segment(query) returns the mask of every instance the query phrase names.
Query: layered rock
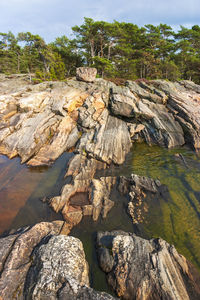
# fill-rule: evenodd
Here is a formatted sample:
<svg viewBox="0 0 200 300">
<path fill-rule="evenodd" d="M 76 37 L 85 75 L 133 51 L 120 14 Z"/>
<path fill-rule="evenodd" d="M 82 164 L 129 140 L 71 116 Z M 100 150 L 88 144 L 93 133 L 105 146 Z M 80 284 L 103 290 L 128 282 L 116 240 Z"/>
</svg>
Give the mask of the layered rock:
<svg viewBox="0 0 200 300">
<path fill-rule="evenodd" d="M 116 292 L 121 299 L 156 300 L 164 299 L 168 300 L 187 299 L 199 299 L 200 295 L 200 276 L 193 266 L 181 255 L 177 252 L 175 248 L 162 239 L 158 239 L 146 240 L 133 234 L 120 231 L 116 232 L 98 232 L 97 241 L 99 260 L 99 264 L 103 271 L 107 273 L 108 282 Z"/>
<path fill-rule="evenodd" d="M 81 81 L 73 79 L 63 82 L 46 82 L 32 86 L 26 76 L 15 76 L 11 78 L 3 77 L 0 82 L 0 113 L 1 117 L 0 126 L 0 152 L 7 155 L 11 158 L 17 155 L 21 156 L 21 161 L 33 166 L 50 165 L 65 151 L 73 151 L 75 155 L 69 164 L 66 176 L 71 176 L 71 182 L 64 186 L 59 196 L 50 200 L 51 207 L 56 211 L 61 211 L 65 219 L 74 225 L 80 222 L 84 215 L 91 215 L 96 221 L 101 213 L 104 217 L 113 205 L 109 197 L 111 189 L 106 182 L 115 180 L 106 178 L 93 179 L 97 169 L 105 168 L 112 164 L 122 164 L 133 143 L 138 140 L 143 140 L 150 144 L 156 144 L 169 148 L 183 145 L 185 141 L 198 150 L 200 133 L 199 122 L 199 87 L 190 82 L 171 83 L 164 81 L 139 82 L 127 81 L 125 87 L 120 87 L 111 82 L 100 79 L 89 80 L 83 77 Z M 87 200 L 81 205 L 74 203 L 70 203 L 72 197 L 84 196 L 80 193 L 87 193 Z M 106 197 L 98 197 L 98 201 L 95 195 L 98 189 L 104 191 Z M 89 76 L 94 70 L 77 70 Z M 129 211 L 133 217 L 133 204 L 129 203 Z M 12 81 L 16 91 L 9 87 L 8 81 Z M 140 207 L 140 201 L 138 196 L 138 202 Z M 18 81 L 20 86 L 16 87 Z"/>
<path fill-rule="evenodd" d="M 4 300 L 15 299 L 22 299 L 21 296 L 23 292 L 25 282 L 27 273 L 31 264 L 31 255 L 34 248 L 46 237 L 52 234 L 59 234 L 62 230 L 64 222 L 60 222 L 46 223 L 41 223 L 34 225 L 36 226 L 26 228 L 19 230 L 14 233 L 0 239 L 0 298 Z"/>
<path fill-rule="evenodd" d="M 67 176 L 73 176 L 73 179 L 71 183 L 67 184 L 62 188 L 61 195 L 51 198 L 49 201 L 50 206 L 57 212 L 61 211 L 66 221 L 73 226 L 79 223 L 83 216 L 92 216 L 93 220 L 95 221 L 99 218 L 100 214 L 104 219 L 107 215 L 107 214 L 114 204 L 114 202 L 110 200 L 110 192 L 116 181 L 116 177 L 101 177 L 98 179 L 94 179 L 94 175 L 97 169 L 105 168 L 105 164 L 94 159 L 89 159 L 84 155 L 75 155 L 73 159 L 70 161 Z M 80 195 L 85 198 L 80 204 Z"/>
<path fill-rule="evenodd" d="M 51 223 L 39 223 L 32 227 L 21 229 L 11 234 L 0 239 L 0 299 L 6 300 L 10 300 L 14 299 L 18 300 L 27 299 L 41 300 L 48 299 L 97 299 L 115 299 L 106 293 L 97 292 L 89 287 L 89 271 L 82 243 L 76 238 L 64 235 L 66 225 L 62 222 L 58 221 Z"/>
<path fill-rule="evenodd" d="M 199 103 L 200 97 L 199 93 L 200 91 L 199 86 L 190 81 L 182 81 L 174 83 L 161 80 L 157 80 L 152 82 L 153 86 L 165 93 L 167 100 L 166 105 L 169 111 L 173 114 L 175 118 L 181 126 L 184 132 L 185 141 L 195 149 L 198 150 L 200 147 L 200 136 L 199 132 L 200 128 L 200 110 Z"/>
<path fill-rule="evenodd" d="M 118 87 L 114 84 L 98 78 L 92 83 L 77 81 L 73 79 L 66 82 L 47 82 L 35 85 L 28 84 L 26 77 L 16 77 L 15 82 L 20 82 L 16 92 L 8 88 L 7 82 L 14 80 L 6 77 L 1 85 L 0 112 L 2 119 L 0 126 L 0 152 L 12 157 L 19 154 L 23 162 L 28 162 L 29 165 L 46 165 L 50 164 L 65 151 L 76 147 L 76 151 L 80 153 L 84 151 L 89 156 L 109 164 L 113 162 L 117 164 L 123 163 L 125 156 L 129 151 L 131 146 L 131 138 L 136 141 L 138 134 L 150 144 L 154 143 L 168 147 L 185 144 L 182 128 L 184 124 L 178 118 L 176 112 L 172 111 L 171 99 L 173 95 L 169 96 L 169 89 L 166 82 L 155 81 L 148 85 L 144 83 L 127 82 L 127 87 Z M 188 88 L 187 92 L 193 104 L 197 92 Z M 189 113 L 197 113 L 192 108 Z M 180 97 L 185 95 L 183 90 L 181 96 L 178 90 Z M 22 87 L 22 82 L 27 84 Z M 191 136 L 195 133 L 191 130 Z M 170 107 L 172 113 L 168 112 Z M 186 114 L 183 118 L 186 121 Z M 159 88 L 154 87 L 159 85 Z"/>
<path fill-rule="evenodd" d="M 167 191 L 167 187 L 161 184 L 159 180 L 154 180 L 150 178 L 142 176 L 139 176 L 135 174 L 131 174 L 131 176 L 129 177 L 120 176 L 119 179 L 118 189 L 121 194 L 128 196 L 129 200 L 128 206 L 127 210 L 132 219 L 133 224 L 143 223 L 144 218 L 148 211 L 147 201 L 146 203 L 145 199 L 147 196 L 153 199 L 153 197 L 159 197 L 164 193 L 162 192 Z"/>
</svg>

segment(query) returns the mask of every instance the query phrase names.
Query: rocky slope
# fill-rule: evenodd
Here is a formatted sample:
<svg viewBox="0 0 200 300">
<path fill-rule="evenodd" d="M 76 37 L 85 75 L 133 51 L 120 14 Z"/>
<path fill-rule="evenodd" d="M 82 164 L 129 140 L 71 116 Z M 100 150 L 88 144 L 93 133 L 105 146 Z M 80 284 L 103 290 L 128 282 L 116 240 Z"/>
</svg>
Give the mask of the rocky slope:
<svg viewBox="0 0 200 300">
<path fill-rule="evenodd" d="M 81 242 L 75 238 L 66 236 L 74 225 L 78 224 L 84 216 L 89 215 L 96 221 L 100 216 L 105 217 L 114 205 L 110 195 L 114 187 L 122 194 L 130 198 L 127 210 L 134 224 L 140 223 L 147 210 L 142 200 L 148 195 L 157 197 L 168 190 L 159 181 L 133 174 L 129 177 L 94 177 L 97 170 L 106 168 L 112 164 L 122 164 L 133 143 L 142 140 L 150 145 L 155 144 L 169 148 L 186 144 L 196 150 L 200 149 L 200 87 L 189 81 L 171 83 L 159 80 L 149 82 L 143 81 L 129 81 L 122 87 L 101 79 L 94 79 L 95 71 L 80 69 L 76 79 L 71 79 L 65 82 L 48 82 L 32 85 L 27 77 L 22 75 L 0 76 L 0 153 L 5 154 L 10 158 L 19 155 L 22 163 L 26 163 L 31 166 L 51 165 L 64 151 L 72 151 L 74 155 L 67 166 L 66 177 L 71 178 L 58 195 L 48 200 L 49 205 L 57 212 L 61 211 L 66 222 L 40 223 L 32 227 L 20 229 L 0 239 L 0 299 L 114 299 L 110 295 L 94 291 L 89 285 L 88 268 Z M 100 266 L 108 275 L 108 281 L 120 298 L 127 299 L 199 299 L 200 295 L 199 287 L 200 283 L 199 275 L 186 259 L 178 254 L 174 248 L 161 239 L 147 241 L 130 233 L 118 232 L 98 233 L 97 240 Z"/>
<path fill-rule="evenodd" d="M 105 168 L 111 164 L 122 164 L 133 143 L 138 140 L 143 140 L 150 144 L 157 144 L 168 148 L 182 145 L 186 143 L 196 150 L 200 149 L 200 108 L 199 104 L 200 87 L 189 81 L 176 82 L 174 83 L 158 80 L 147 82 L 141 81 L 137 82 L 129 81 L 122 87 L 117 86 L 113 83 L 100 79 L 94 79 L 95 72 L 90 72 L 86 70 L 79 70 L 77 76 L 79 80 L 71 79 L 65 82 L 46 82 L 35 85 L 30 84 L 26 76 L 10 76 L 0 75 L 0 153 L 5 154 L 11 158 L 17 155 L 21 156 L 21 161 L 31 166 L 51 165 L 64 151 L 73 151 L 74 155 L 68 166 L 66 176 L 72 176 L 71 183 L 64 186 L 60 194 L 48 202 L 56 212 L 61 211 L 64 217 L 72 226 L 80 222 L 84 215 L 92 215 L 94 220 L 98 219 L 101 212 L 104 218 L 113 205 L 109 197 L 110 191 L 116 179 L 108 178 L 94 179 L 94 175 L 97 169 Z M 71 201 L 72 197 L 80 193 L 85 193 L 87 200 L 81 205 L 75 201 Z"/>
</svg>

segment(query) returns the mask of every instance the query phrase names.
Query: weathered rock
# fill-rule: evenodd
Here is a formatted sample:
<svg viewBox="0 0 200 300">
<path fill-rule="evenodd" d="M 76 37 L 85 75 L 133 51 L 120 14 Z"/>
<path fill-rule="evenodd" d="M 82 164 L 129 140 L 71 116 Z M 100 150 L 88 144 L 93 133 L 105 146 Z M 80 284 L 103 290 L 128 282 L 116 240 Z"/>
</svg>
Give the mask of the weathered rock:
<svg viewBox="0 0 200 300">
<path fill-rule="evenodd" d="M 70 162 L 68 170 L 67 175 L 73 175 L 73 182 L 65 185 L 62 189 L 60 196 L 56 196 L 50 199 L 49 203 L 52 208 L 57 212 L 61 211 L 65 220 L 74 226 L 74 225 L 79 223 L 84 215 L 91 215 L 94 221 L 98 220 L 100 213 L 104 219 L 110 210 L 113 206 L 114 202 L 109 199 L 110 193 L 112 188 L 116 181 L 116 177 L 102 177 L 98 179 L 93 178 L 97 168 L 104 168 L 104 164 L 97 161 L 93 159 L 88 160 L 85 156 L 76 155 Z M 86 193 L 87 203 L 79 203 L 78 199 L 80 193 Z M 77 196 L 77 203 L 71 200 L 74 195 Z"/>
<path fill-rule="evenodd" d="M 95 130 L 87 132 L 83 135 L 78 146 L 78 150 L 81 154 L 84 150 L 91 156 L 98 160 L 111 164 L 113 162 L 116 164 L 122 164 L 125 160 L 126 154 L 130 151 L 131 145 L 131 140 L 129 132 L 126 123 L 116 117 L 108 116 L 107 121 L 102 125 L 96 128 Z"/>
<path fill-rule="evenodd" d="M 188 81 L 184 81 L 179 83 L 173 84 L 174 83 L 158 80 L 154 81 L 154 85 L 161 90 L 165 92 L 168 97 L 167 106 L 169 110 L 173 113 L 176 119 L 183 129 L 185 138 L 185 141 L 195 149 L 197 150 L 200 149 L 200 107 L 199 102 L 200 98 L 199 91 L 199 86 L 196 85 Z"/>
<path fill-rule="evenodd" d="M 131 92 L 135 94 L 139 99 L 146 99 L 152 102 L 159 104 L 165 104 L 167 100 L 167 95 L 163 92 L 158 89 L 157 89 L 151 84 L 151 80 L 148 84 L 143 81 L 138 82 L 138 83 L 131 81 L 126 81 L 125 85 L 129 88 Z"/>
<path fill-rule="evenodd" d="M 67 220 L 68 216 L 71 224 L 77 224 L 81 219 L 83 215 L 91 215 L 95 221 L 101 213 L 104 218 L 114 203 L 109 198 L 101 197 L 98 205 L 94 204 L 97 199 L 92 197 L 93 189 L 98 194 L 93 181 L 96 169 L 105 168 L 111 164 L 122 164 L 125 160 L 126 154 L 130 151 L 133 141 L 144 140 L 149 144 L 157 144 L 169 148 L 183 145 L 186 141 L 198 149 L 200 140 L 199 107 L 199 87 L 187 81 L 180 83 L 169 83 L 165 81 L 137 82 L 128 81 L 125 87 L 119 87 L 112 83 L 99 78 L 92 83 L 72 79 L 66 82 L 46 82 L 32 86 L 27 80 L 27 76 L 8 78 L 3 76 L 0 89 L 1 93 L 0 98 L 0 152 L 7 155 L 11 158 L 17 155 L 21 156 L 21 161 L 33 166 L 50 165 L 65 151 L 74 151 L 75 155 L 68 167 L 67 176 L 72 176 L 72 181 L 63 188 L 60 196 L 55 197 L 49 202 L 55 211 L 62 211 Z M 89 202 L 84 204 L 89 206 L 70 204 L 71 197 L 80 192 L 88 194 Z M 15 92 L 7 86 L 14 81 L 20 83 Z M 129 203 L 129 211 L 133 217 L 133 205 Z M 99 186 L 104 186 L 103 180 L 99 179 Z M 137 200 L 140 207 L 140 197 L 136 195 Z M 91 70 L 87 69 L 88 75 Z"/>
<path fill-rule="evenodd" d="M 110 107 L 113 114 L 117 116 L 121 116 L 129 118 L 134 117 L 135 117 L 135 111 L 137 110 L 136 103 L 138 100 L 134 94 L 127 88 L 116 87 L 111 89 L 110 98 Z"/>
<path fill-rule="evenodd" d="M 106 293 L 97 292 L 89 287 L 89 271 L 82 243 L 76 238 L 70 236 L 62 235 L 65 225 L 63 221 L 56 221 L 51 223 L 39 223 L 32 227 L 21 229 L 13 233 L 0 239 L 0 299 L 5 300 L 20 300 L 27 299 L 42 300 L 53 299 L 57 300 L 69 299 L 95 299 L 99 300 L 108 299 L 115 299 Z"/>
<path fill-rule="evenodd" d="M 59 236 L 52 236 L 47 243 L 42 245 L 35 250 L 32 264 L 27 275 L 25 288 L 24 290 L 26 299 L 43 299 L 49 297 L 49 299 L 57 299 L 57 294 L 68 282 L 75 295 L 79 286 L 89 285 L 88 269 L 88 265 L 86 261 L 82 243 L 77 238 L 61 235 Z"/>
<path fill-rule="evenodd" d="M 99 260 L 100 265 L 103 271 L 107 273 L 108 282 L 116 292 L 118 296 L 124 299 L 158 300 L 163 299 L 169 300 L 186 299 L 199 299 L 200 295 L 200 276 L 193 266 L 181 255 L 177 252 L 175 248 L 162 239 L 158 239 L 146 240 L 130 233 L 120 232 L 98 232 L 97 241 Z"/>
<path fill-rule="evenodd" d="M 76 69 L 76 79 L 79 80 L 87 82 L 93 82 L 95 80 L 97 72 L 97 69 L 95 68 L 84 67 L 80 67 Z"/>
<path fill-rule="evenodd" d="M 120 193 L 125 195 L 129 197 L 129 201 L 127 209 L 130 216 L 131 216 L 133 224 L 143 223 L 145 216 L 146 215 L 148 211 L 148 207 L 146 202 L 145 199 L 147 195 L 151 197 L 151 199 L 156 196 L 156 197 L 160 197 L 162 194 L 167 188 L 166 186 L 162 185 L 161 184 L 159 180 L 154 180 L 150 178 L 136 175 L 137 174 L 133 174 L 129 177 L 120 176 L 119 179 L 118 189 Z"/>
<path fill-rule="evenodd" d="M 143 124 L 144 128 L 141 132 L 143 137 L 147 143 L 152 144 L 156 144 L 170 148 L 173 147 L 184 144 L 185 142 L 183 135 L 183 131 L 181 127 L 178 123 L 174 118 L 172 114 L 170 114 L 164 105 L 167 96 L 161 91 L 159 96 L 156 94 L 152 94 L 148 91 L 144 90 L 134 82 L 128 82 L 128 86 L 127 88 L 116 89 L 112 89 L 110 105 L 112 113 L 117 116 L 125 117 L 133 120 L 136 124 L 139 123 Z M 155 96 L 156 97 L 164 100 L 155 101 Z M 149 90 L 155 90 L 150 85 Z M 134 93 L 138 96 L 142 97 L 140 98 L 136 97 Z M 148 86 L 144 84 L 145 88 Z M 154 97 L 154 99 L 152 102 L 152 97 Z M 141 89 L 143 92 L 142 94 Z M 131 91 L 128 88 L 129 87 Z"/>
<path fill-rule="evenodd" d="M 3 113 L 4 118 L 0 125 L 0 129 L 1 152 L 11 157 L 16 155 L 20 155 L 23 163 L 29 160 L 28 165 L 48 165 L 55 161 L 63 152 L 75 146 L 80 136 L 76 124 L 78 116 L 78 109 L 84 102 L 88 95 L 85 91 L 80 90 L 67 86 L 65 83 L 55 82 L 53 83 L 44 83 L 34 86 L 24 87 L 21 92 L 7 94 L 0 96 L 0 113 Z"/>
<path fill-rule="evenodd" d="M 0 279 L 0 298 L 7 300 L 14 299 L 22 299 L 22 295 L 24 287 L 24 283 L 26 278 L 27 273 L 32 261 L 31 256 L 33 249 L 46 237 L 52 234 L 59 234 L 62 229 L 64 222 L 60 221 L 59 222 L 45 223 L 39 223 L 34 226 L 19 230 L 15 233 L 8 236 L 0 239 L 0 270 L 1 274 Z"/>
<path fill-rule="evenodd" d="M 92 158 L 104 161 L 108 164 L 112 163 L 121 164 L 131 146 L 131 139 L 136 140 L 139 136 L 150 144 L 156 143 L 163 146 L 170 147 L 184 144 L 183 129 L 187 141 L 198 148 L 199 127 L 198 122 L 198 86 L 188 82 L 182 83 L 168 83 L 164 81 L 153 81 L 147 84 L 143 82 L 136 83 L 131 81 L 127 82 L 127 87 L 118 87 L 112 83 L 101 79 L 96 80 L 93 84 L 74 80 L 70 80 L 66 83 L 62 82 L 47 82 L 32 86 L 21 77 L 8 78 L 4 77 L 5 85 L 0 98 L 0 113 L 2 117 L 0 124 L 0 149 L 2 153 L 12 157 L 20 154 L 23 163 L 27 161 L 29 165 L 49 165 L 65 151 L 74 147 L 81 155 L 83 151 Z M 9 80 L 19 82 L 19 88 L 14 92 L 8 88 Z M 113 113 L 115 117 L 109 114 Z"/>
</svg>

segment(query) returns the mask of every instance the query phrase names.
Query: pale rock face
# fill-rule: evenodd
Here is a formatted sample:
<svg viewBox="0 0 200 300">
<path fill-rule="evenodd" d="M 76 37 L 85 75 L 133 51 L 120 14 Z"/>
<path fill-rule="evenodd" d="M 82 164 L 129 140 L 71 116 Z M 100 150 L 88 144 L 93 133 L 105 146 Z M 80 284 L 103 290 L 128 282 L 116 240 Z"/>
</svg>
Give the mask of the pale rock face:
<svg viewBox="0 0 200 300">
<path fill-rule="evenodd" d="M 96 68 L 82 67 L 80 67 L 76 69 L 76 79 L 81 81 L 90 82 L 94 82 L 95 78 L 96 78 L 97 70 Z"/>
<path fill-rule="evenodd" d="M 62 221 L 55 221 L 51 223 L 42 222 L 30 227 L 20 229 L 0 239 L 0 299 L 5 300 L 50 300 L 66 300 L 87 299 L 92 300 L 115 299 L 110 295 L 102 292 L 98 292 L 89 287 L 89 270 L 82 243 L 79 239 L 62 234 L 66 229 L 67 224 Z"/>
<path fill-rule="evenodd" d="M 124 299 L 150 300 L 163 299 L 169 300 L 196 299 L 200 296 L 200 289 L 198 285 L 200 277 L 196 271 L 196 278 L 193 282 L 189 279 L 194 277 L 193 268 L 190 264 L 183 256 L 179 255 L 175 248 L 162 239 L 158 239 L 146 240 L 130 233 L 112 231 L 114 232 L 99 232 L 97 239 L 100 266 L 107 274 L 108 282 L 116 292 L 118 296 Z"/>
<path fill-rule="evenodd" d="M 47 235 L 52 234 L 59 234 L 62 228 L 64 222 L 60 221 L 56 222 L 50 223 L 43 222 L 37 224 L 32 227 L 28 227 L 18 231 L 6 237 L 0 239 L 0 270 L 1 274 L 0 281 L 0 298 L 3 299 L 9 300 L 13 299 L 15 294 L 16 299 L 21 299 L 20 296 L 23 292 L 26 276 L 29 268 L 31 264 L 31 255 L 33 250 Z"/>
<path fill-rule="evenodd" d="M 33 266 L 29 269 L 29 273 L 27 275 L 26 289 L 25 294 L 28 295 L 28 299 L 41 299 L 46 295 L 52 296 L 56 297 L 58 290 L 61 289 L 66 282 L 70 285 L 72 290 L 76 294 L 80 286 L 89 286 L 88 265 L 86 261 L 82 243 L 77 239 L 73 237 L 69 236 L 60 235 L 58 236 L 52 236 L 49 240 L 47 244 L 43 245 L 37 249 L 34 255 L 33 260 Z M 32 298 L 30 296 L 32 293 Z"/>
<path fill-rule="evenodd" d="M 99 179 L 99 184 L 106 193 L 107 197 L 99 197 L 99 205 L 94 204 L 97 196 L 93 197 L 93 192 L 99 194 L 93 180 L 97 170 L 105 168 L 112 164 L 118 165 L 123 163 L 134 142 L 140 139 L 151 145 L 155 144 L 169 148 L 183 145 L 186 141 L 192 148 L 200 149 L 200 114 L 199 109 L 200 87 L 190 82 L 171 83 L 157 80 L 146 83 L 140 82 L 127 81 L 126 86 L 121 87 L 102 79 L 94 79 L 97 69 L 79 68 L 77 71 L 85 82 L 72 79 L 65 82 L 45 82 L 35 85 L 31 85 L 26 76 L 2 77 L 0 81 L 0 153 L 5 154 L 11 158 L 19 155 L 22 163 L 26 163 L 31 166 L 51 165 L 61 155 L 66 151 L 73 151 L 75 155 L 69 163 L 66 176 L 72 176 L 72 181 L 64 186 L 60 194 L 49 201 L 51 206 L 56 212 L 61 211 L 65 219 L 74 225 L 81 221 L 83 215 L 91 215 L 95 221 L 101 214 L 104 218 L 114 204 L 109 198 L 110 188 L 105 187 L 103 178 Z M 70 205 L 70 199 L 78 193 L 88 193 L 88 203 L 82 206 Z M 133 216 L 133 208 L 130 203 L 130 211 Z M 94 81 L 92 84 L 87 81 Z"/>
</svg>

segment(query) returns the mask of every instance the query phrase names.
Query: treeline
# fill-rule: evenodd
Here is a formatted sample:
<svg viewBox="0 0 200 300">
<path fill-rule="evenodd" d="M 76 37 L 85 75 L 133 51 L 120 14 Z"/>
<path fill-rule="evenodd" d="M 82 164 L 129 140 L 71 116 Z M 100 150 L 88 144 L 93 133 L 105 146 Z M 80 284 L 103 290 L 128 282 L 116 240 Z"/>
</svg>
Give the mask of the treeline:
<svg viewBox="0 0 200 300">
<path fill-rule="evenodd" d="M 163 24 L 157 26 L 151 25 L 146 25 L 143 27 L 139 27 L 135 24 L 115 21 L 112 23 L 101 21 L 95 21 L 90 18 L 85 18 L 83 25 L 72 27 L 74 39 L 70 39 L 65 36 L 58 37 L 54 42 L 47 44 L 42 37 L 27 32 L 20 33 L 16 36 L 12 33 L 0 33 L 0 73 L 5 73 L 9 74 L 14 73 L 35 73 L 38 80 L 52 80 L 57 79 L 61 80 L 75 74 L 76 67 L 83 66 L 92 66 L 97 68 L 99 76 L 110 78 L 124 78 L 134 80 L 138 78 L 156 79 L 160 78 L 172 80 L 183 79 L 188 79 L 200 84 L 200 27 L 196 24 L 190 29 L 181 26 L 179 31 L 175 33 L 170 26 Z"/>
</svg>

